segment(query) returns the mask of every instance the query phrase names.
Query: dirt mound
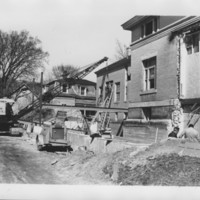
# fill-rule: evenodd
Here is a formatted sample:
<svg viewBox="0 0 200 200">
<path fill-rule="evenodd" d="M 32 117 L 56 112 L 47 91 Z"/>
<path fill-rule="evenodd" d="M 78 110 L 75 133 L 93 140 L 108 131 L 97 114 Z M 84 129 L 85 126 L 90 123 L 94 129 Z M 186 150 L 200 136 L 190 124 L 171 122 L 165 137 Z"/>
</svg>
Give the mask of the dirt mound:
<svg viewBox="0 0 200 200">
<path fill-rule="evenodd" d="M 141 151 L 134 155 L 134 149 L 130 149 L 123 154 L 120 152 L 116 153 L 103 169 L 104 173 L 109 175 L 112 180 L 116 183 L 122 185 L 158 185 L 181 186 L 200 186 L 200 164 L 199 149 L 191 151 L 191 146 L 194 144 L 189 144 L 190 149 L 187 149 L 188 145 L 183 148 L 179 146 L 184 145 L 179 141 L 165 141 L 167 142 L 152 145 L 144 151 Z M 194 153 L 198 153 L 198 156 Z"/>
<path fill-rule="evenodd" d="M 180 156 L 176 153 L 172 153 L 168 155 L 160 155 L 156 157 L 148 157 L 145 164 L 141 165 L 139 164 L 132 168 L 129 166 L 121 166 L 119 170 L 119 177 L 117 181 L 123 185 L 159 185 L 182 186 L 200 186 L 200 158 L 198 158 L 187 156 Z"/>
</svg>

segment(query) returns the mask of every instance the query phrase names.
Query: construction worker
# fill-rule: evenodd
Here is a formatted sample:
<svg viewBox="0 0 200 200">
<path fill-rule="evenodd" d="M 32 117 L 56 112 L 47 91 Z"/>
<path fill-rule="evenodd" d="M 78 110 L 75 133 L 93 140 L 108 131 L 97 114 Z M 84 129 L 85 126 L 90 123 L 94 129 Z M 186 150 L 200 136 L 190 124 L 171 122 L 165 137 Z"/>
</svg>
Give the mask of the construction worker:
<svg viewBox="0 0 200 200">
<path fill-rule="evenodd" d="M 189 140 L 190 141 L 200 142 L 200 136 L 199 132 L 195 129 L 194 130 L 194 126 L 195 125 L 191 124 L 187 127 L 189 128 L 187 128 L 181 132 L 176 136 L 179 138 L 185 138 Z"/>
<path fill-rule="evenodd" d="M 177 138 L 178 133 L 179 131 L 179 127 L 174 127 L 173 131 L 167 136 L 171 138 L 174 137 L 172 138 Z"/>
</svg>

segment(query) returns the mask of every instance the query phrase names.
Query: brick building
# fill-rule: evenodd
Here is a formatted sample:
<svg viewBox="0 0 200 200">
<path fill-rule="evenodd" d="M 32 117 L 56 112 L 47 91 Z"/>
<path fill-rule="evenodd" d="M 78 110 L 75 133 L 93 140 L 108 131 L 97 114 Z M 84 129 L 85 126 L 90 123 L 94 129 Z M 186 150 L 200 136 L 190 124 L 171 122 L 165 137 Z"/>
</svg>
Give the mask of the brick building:
<svg viewBox="0 0 200 200">
<path fill-rule="evenodd" d="M 183 17 L 185 16 L 135 16 L 122 25 L 123 29 L 131 32 L 131 65 L 130 69 L 131 79 L 129 83 L 128 96 L 128 118 L 125 123 L 124 134 L 127 137 L 134 138 L 137 134 L 137 138 L 142 139 L 152 142 L 155 138 L 156 131 L 159 139 L 167 137 L 168 132 L 175 126 L 179 126 L 182 130 L 187 124 L 191 122 L 195 124 L 196 127 L 200 132 L 199 113 L 200 88 L 197 86 L 200 84 L 199 51 L 199 46 L 200 18 L 193 16 Z"/>
<path fill-rule="evenodd" d="M 129 89 L 129 85 L 131 77 L 130 74 L 130 60 L 131 60 L 130 56 L 128 56 L 105 67 L 95 72 L 97 76 L 97 87 L 96 98 L 97 104 L 99 107 L 99 103 L 105 101 L 107 94 L 107 88 L 109 87 L 113 89 L 112 96 L 110 106 L 112 108 L 117 108 L 121 109 L 122 108 L 128 109 Z M 110 125 L 109 125 L 112 130 L 112 134 L 117 135 L 119 132 L 119 128 L 123 121 L 123 120 L 127 118 L 127 112 L 122 112 L 119 110 L 118 111 L 110 113 L 109 112 L 110 121 Z"/>
<path fill-rule="evenodd" d="M 128 91 L 130 79 L 131 79 L 130 72 L 130 56 L 126 58 L 124 58 L 111 64 L 106 67 L 95 72 L 97 76 L 97 94 L 96 92 L 97 105 L 100 98 L 103 102 L 106 96 L 106 88 L 110 85 L 113 89 L 113 93 L 110 107 L 115 108 L 128 108 L 128 101 L 129 95 Z M 126 117 L 124 113 L 111 113 L 111 120 L 114 121 L 121 121 Z"/>
</svg>

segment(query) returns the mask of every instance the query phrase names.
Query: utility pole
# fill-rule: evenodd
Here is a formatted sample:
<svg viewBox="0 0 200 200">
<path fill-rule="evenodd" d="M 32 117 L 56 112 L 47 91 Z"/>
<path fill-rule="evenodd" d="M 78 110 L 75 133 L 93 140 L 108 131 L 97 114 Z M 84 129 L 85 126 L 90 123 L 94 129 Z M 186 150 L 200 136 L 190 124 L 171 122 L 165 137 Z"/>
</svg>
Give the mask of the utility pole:
<svg viewBox="0 0 200 200">
<path fill-rule="evenodd" d="M 33 78 L 32 87 L 32 106 L 34 102 L 34 99 L 35 87 L 34 88 L 35 84 L 35 78 Z M 34 116 L 32 114 L 32 126 L 33 124 L 33 120 Z M 33 105 L 33 109 L 34 111 L 34 107 Z"/>
<path fill-rule="evenodd" d="M 42 123 L 42 97 L 43 83 L 43 72 L 41 72 L 41 80 L 40 84 L 41 88 L 40 89 L 40 100 L 39 104 L 40 102 L 39 106 L 40 104 L 39 109 L 40 109 L 39 112 L 39 124 L 41 127 Z"/>
</svg>

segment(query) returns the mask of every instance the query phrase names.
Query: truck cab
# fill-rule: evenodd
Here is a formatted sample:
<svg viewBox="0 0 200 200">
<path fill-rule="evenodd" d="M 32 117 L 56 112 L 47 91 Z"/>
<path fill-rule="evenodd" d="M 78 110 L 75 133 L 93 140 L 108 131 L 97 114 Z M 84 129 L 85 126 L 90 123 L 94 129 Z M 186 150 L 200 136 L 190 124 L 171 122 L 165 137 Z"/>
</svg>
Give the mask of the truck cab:
<svg viewBox="0 0 200 200">
<path fill-rule="evenodd" d="M 10 99 L 0 99 L 0 134 L 9 134 L 10 132 L 10 128 L 14 126 L 13 117 L 12 103 L 14 103 L 14 101 Z"/>
</svg>

